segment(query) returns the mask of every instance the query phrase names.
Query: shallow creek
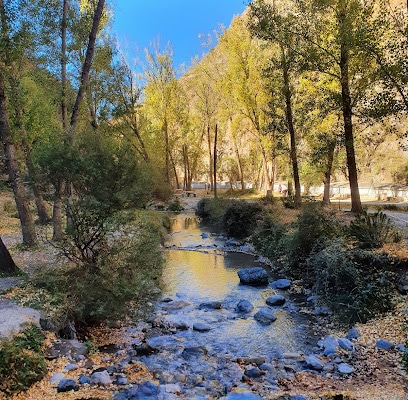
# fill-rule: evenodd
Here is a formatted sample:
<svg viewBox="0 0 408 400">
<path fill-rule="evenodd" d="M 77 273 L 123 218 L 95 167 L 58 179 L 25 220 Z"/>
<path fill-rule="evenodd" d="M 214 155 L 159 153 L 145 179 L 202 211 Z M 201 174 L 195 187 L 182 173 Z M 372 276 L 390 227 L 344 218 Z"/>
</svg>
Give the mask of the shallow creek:
<svg viewBox="0 0 408 400">
<path fill-rule="evenodd" d="M 163 276 L 164 284 L 163 301 L 158 302 L 156 312 L 156 320 L 161 321 L 161 325 L 170 327 L 168 335 L 160 333 L 156 336 L 149 339 L 149 345 L 159 352 L 142 357 L 144 362 L 162 383 L 178 381 L 190 387 L 197 386 L 198 382 L 217 382 L 227 390 L 242 381 L 243 371 L 236 362 L 238 358 L 263 358 L 263 365 L 262 379 L 273 385 L 277 377 L 284 375 L 288 362 L 300 362 L 301 354 L 308 354 L 316 344 L 317 338 L 310 334 L 311 315 L 302 311 L 305 306 L 304 299 L 270 287 L 253 287 L 240 284 L 237 271 L 242 268 L 261 266 L 268 268 L 251 255 L 242 253 L 242 247 L 236 247 L 237 252 L 225 251 L 228 240 L 200 229 L 194 216 L 183 214 L 172 217 L 172 225 L 166 248 L 167 261 Z M 270 325 L 265 326 L 256 321 L 253 316 L 260 308 L 266 306 L 265 299 L 273 294 L 282 294 L 286 299 L 285 306 L 273 307 L 277 320 Z M 243 314 L 236 311 L 237 302 L 244 299 L 250 301 L 254 307 L 251 312 Z M 223 307 L 216 309 L 202 306 L 202 303 L 219 301 Z M 208 331 L 197 331 L 192 328 L 196 322 L 210 327 Z M 177 303 L 182 307 L 173 309 L 167 305 Z M 281 277 L 270 275 L 270 282 Z M 181 325 L 185 325 L 184 329 L 173 329 Z"/>
</svg>

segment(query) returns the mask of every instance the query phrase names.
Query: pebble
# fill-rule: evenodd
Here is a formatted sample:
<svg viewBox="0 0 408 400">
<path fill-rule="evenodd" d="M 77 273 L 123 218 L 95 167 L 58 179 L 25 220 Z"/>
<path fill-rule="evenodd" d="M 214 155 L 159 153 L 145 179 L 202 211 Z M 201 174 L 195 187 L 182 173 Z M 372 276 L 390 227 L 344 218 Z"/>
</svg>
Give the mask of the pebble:
<svg viewBox="0 0 408 400">
<path fill-rule="evenodd" d="M 394 346 L 393 343 L 390 342 L 384 339 L 380 339 L 376 342 L 375 346 L 376 348 L 381 349 L 387 351 L 391 350 Z"/>
<path fill-rule="evenodd" d="M 77 381 L 72 379 L 63 379 L 58 383 L 57 392 L 60 393 L 67 392 L 72 390 L 77 391 L 79 388 Z"/>
<path fill-rule="evenodd" d="M 208 325 L 204 323 L 200 322 L 197 322 L 193 324 L 193 330 L 195 330 L 199 332 L 206 332 L 211 330 L 211 327 Z"/>
<path fill-rule="evenodd" d="M 265 300 L 267 305 L 272 306 L 280 306 L 284 304 L 285 304 L 286 300 L 285 297 L 284 297 L 280 295 L 272 295 Z"/>
<path fill-rule="evenodd" d="M 111 384 L 112 382 L 112 380 L 107 370 L 103 370 L 105 371 L 96 372 L 92 373 L 91 377 L 90 378 L 91 384 L 93 384 L 101 386 L 107 386 Z"/>
<path fill-rule="evenodd" d="M 342 363 L 337 366 L 337 368 L 339 373 L 347 375 L 352 373 L 355 370 L 347 364 L 346 363 Z"/>
<path fill-rule="evenodd" d="M 64 374 L 60 372 L 52 375 L 49 381 L 52 385 L 53 383 L 57 384 L 61 381 L 65 379 L 66 378 Z"/>
<path fill-rule="evenodd" d="M 272 282 L 270 286 L 273 288 L 284 290 L 286 290 L 290 288 L 291 286 L 291 281 L 288 279 L 279 279 L 273 282 Z"/>
<path fill-rule="evenodd" d="M 354 345 L 349 339 L 345 338 L 340 338 L 339 340 L 338 338 L 338 343 L 341 348 L 347 351 L 351 352 L 355 350 L 355 346 Z"/>
<path fill-rule="evenodd" d="M 274 314 L 272 310 L 266 307 L 262 307 L 254 316 L 254 317 L 257 321 L 263 325 L 268 325 L 274 322 L 277 318 Z"/>
<path fill-rule="evenodd" d="M 323 369 L 324 365 L 324 363 L 320 359 L 313 355 L 310 355 L 305 358 L 306 364 L 310 367 L 315 370 L 320 371 Z"/>
</svg>

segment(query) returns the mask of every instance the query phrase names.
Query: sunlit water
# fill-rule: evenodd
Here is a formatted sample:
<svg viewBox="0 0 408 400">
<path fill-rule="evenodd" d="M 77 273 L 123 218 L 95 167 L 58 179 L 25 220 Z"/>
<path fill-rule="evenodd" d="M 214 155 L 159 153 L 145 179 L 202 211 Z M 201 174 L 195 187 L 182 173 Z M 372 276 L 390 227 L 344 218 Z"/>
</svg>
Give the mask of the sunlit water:
<svg viewBox="0 0 408 400">
<path fill-rule="evenodd" d="M 179 215 L 172 220 L 172 232 L 167 243 L 172 249 L 167 251 L 167 261 L 163 276 L 164 295 L 176 300 L 181 299 L 189 302 L 192 305 L 172 312 L 178 318 L 185 318 L 191 325 L 196 322 L 203 322 L 211 326 L 211 331 L 202 333 L 190 330 L 178 332 L 176 336 L 183 342 L 183 346 L 204 346 L 213 354 L 218 353 L 229 354 L 237 357 L 254 356 L 278 356 L 285 352 L 305 352 L 311 347 L 305 337 L 308 325 L 305 315 L 295 311 L 296 306 L 286 293 L 282 293 L 287 299 L 287 305 L 274 309 L 277 320 L 268 326 L 263 326 L 252 317 L 260 308 L 266 306 L 265 299 L 277 291 L 269 287 L 253 287 L 240 284 L 237 271 L 242 268 L 261 266 L 254 257 L 240 253 L 232 253 L 224 254 L 221 250 L 222 238 L 211 235 L 204 239 L 195 219 L 185 215 Z M 238 302 L 243 299 L 249 300 L 254 306 L 254 310 L 248 314 L 237 313 L 235 309 Z M 222 310 L 211 310 L 199 309 L 199 304 L 211 301 L 222 301 Z M 194 249 L 201 251 L 177 250 L 170 246 Z"/>
</svg>

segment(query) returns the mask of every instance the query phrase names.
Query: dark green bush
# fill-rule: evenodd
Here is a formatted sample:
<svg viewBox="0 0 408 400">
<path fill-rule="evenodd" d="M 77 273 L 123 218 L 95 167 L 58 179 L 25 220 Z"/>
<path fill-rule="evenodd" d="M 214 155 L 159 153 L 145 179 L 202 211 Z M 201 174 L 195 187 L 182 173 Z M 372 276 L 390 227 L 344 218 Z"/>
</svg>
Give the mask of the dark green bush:
<svg viewBox="0 0 408 400">
<path fill-rule="evenodd" d="M 316 246 L 320 245 L 327 240 L 341 235 L 341 229 L 338 222 L 334 217 L 333 210 L 325 208 L 319 203 L 310 203 L 303 205 L 302 210 L 297 219 L 292 232 L 288 237 L 287 242 L 287 273 L 296 278 L 302 278 L 304 263 L 312 252 L 316 250 Z"/>
<path fill-rule="evenodd" d="M 307 267 L 314 275 L 314 291 L 339 317 L 341 321 L 349 323 L 360 322 L 365 322 L 376 315 L 390 310 L 394 304 L 394 296 L 396 285 L 395 260 L 385 253 L 377 253 L 348 246 L 343 240 L 338 240 L 328 244 L 325 248 L 313 254 L 307 261 Z"/>
<path fill-rule="evenodd" d="M 9 395 L 16 392 L 24 391 L 34 383 L 42 379 L 47 372 L 47 368 L 42 347 L 44 337 L 40 329 L 36 325 L 31 324 L 21 333 L 14 336 L 13 339 L 0 341 L 0 392 Z"/>
<path fill-rule="evenodd" d="M 231 204 L 232 200 L 221 198 L 202 198 L 197 204 L 196 211 L 196 215 L 201 219 L 203 223 L 211 226 L 214 228 L 222 230 L 223 217 L 226 211 L 227 207 Z"/>
<path fill-rule="evenodd" d="M 180 202 L 179 198 L 176 197 L 173 201 L 170 202 L 167 208 L 168 211 L 175 212 L 180 212 L 184 210 L 184 208 Z"/>
<path fill-rule="evenodd" d="M 388 242 L 399 240 L 391 220 L 387 215 L 380 211 L 373 213 L 369 213 L 365 211 L 355 218 L 346 229 L 347 234 L 353 239 L 357 241 L 358 246 L 362 248 L 377 248 Z"/>
<path fill-rule="evenodd" d="M 274 211 L 265 214 L 264 215 L 257 228 L 251 238 L 256 249 L 263 255 L 274 261 L 284 255 L 286 250 L 285 241 L 288 230 L 288 227 L 280 222 L 278 216 Z"/>
<path fill-rule="evenodd" d="M 262 210 L 261 206 L 257 203 L 235 200 L 233 200 L 228 206 L 223 216 L 223 230 L 228 236 L 238 238 L 244 238 L 250 236 L 256 226 Z"/>
</svg>

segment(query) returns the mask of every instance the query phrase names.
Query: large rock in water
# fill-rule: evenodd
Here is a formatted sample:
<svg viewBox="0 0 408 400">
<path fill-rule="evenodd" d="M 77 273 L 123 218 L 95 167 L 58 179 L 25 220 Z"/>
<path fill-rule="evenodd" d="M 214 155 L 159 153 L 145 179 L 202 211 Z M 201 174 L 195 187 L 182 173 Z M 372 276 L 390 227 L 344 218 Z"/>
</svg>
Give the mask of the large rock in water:
<svg viewBox="0 0 408 400">
<path fill-rule="evenodd" d="M 271 309 L 267 307 L 262 307 L 254 316 L 254 318 L 263 325 L 269 325 L 278 319 L 276 317 Z"/>
<path fill-rule="evenodd" d="M 254 286 L 263 286 L 268 284 L 268 276 L 266 270 L 261 267 L 254 267 L 252 268 L 245 268 L 238 271 L 238 275 L 242 284 Z"/>
</svg>

